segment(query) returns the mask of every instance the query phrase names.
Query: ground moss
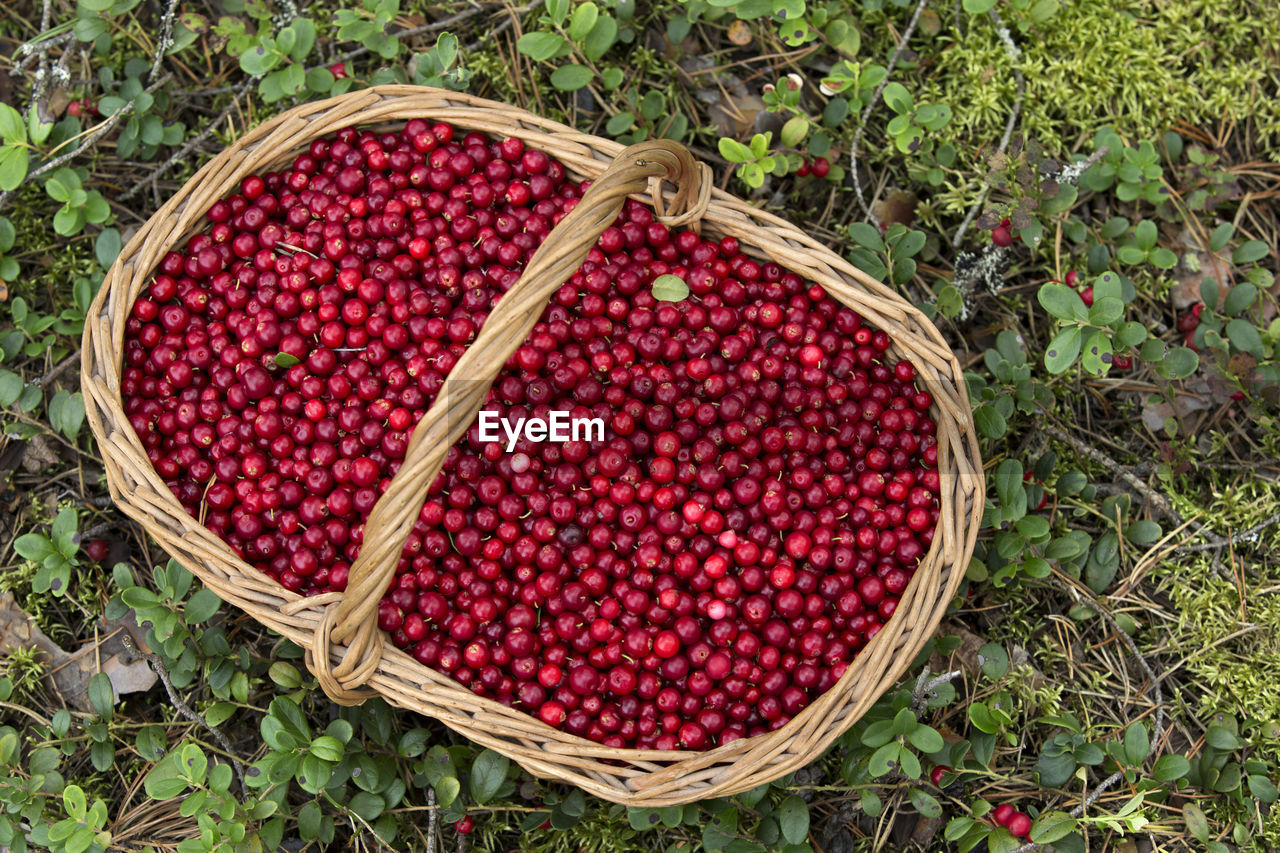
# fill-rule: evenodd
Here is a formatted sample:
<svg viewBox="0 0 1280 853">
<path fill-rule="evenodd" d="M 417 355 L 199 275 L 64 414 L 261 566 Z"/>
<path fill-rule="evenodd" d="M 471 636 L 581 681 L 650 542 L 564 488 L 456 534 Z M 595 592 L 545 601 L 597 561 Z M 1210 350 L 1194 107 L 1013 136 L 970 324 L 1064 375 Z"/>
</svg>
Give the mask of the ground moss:
<svg viewBox="0 0 1280 853">
<path fill-rule="evenodd" d="M 1280 136 L 1280 84 L 1269 71 L 1274 34 L 1280 26 L 1280 5 L 1234 0 L 1191 0 L 1185 3 L 1162 0 L 1080 0 L 1068 4 L 1047 22 L 1013 34 L 1023 53 L 1019 62 L 1027 87 L 1018 128 L 1054 151 L 1070 150 L 1104 123 L 1133 139 L 1151 138 L 1179 121 L 1214 129 L 1222 122 L 1255 122 L 1257 140 L 1265 145 Z M 997 144 L 1016 96 L 1012 62 L 999 41 L 994 24 L 984 16 L 974 16 L 964 37 L 954 39 L 945 28 L 932 46 L 921 45 L 921 56 L 932 59 L 922 76 L 918 100 L 943 102 L 952 107 L 955 118 L 943 134 L 953 139 Z"/>
</svg>

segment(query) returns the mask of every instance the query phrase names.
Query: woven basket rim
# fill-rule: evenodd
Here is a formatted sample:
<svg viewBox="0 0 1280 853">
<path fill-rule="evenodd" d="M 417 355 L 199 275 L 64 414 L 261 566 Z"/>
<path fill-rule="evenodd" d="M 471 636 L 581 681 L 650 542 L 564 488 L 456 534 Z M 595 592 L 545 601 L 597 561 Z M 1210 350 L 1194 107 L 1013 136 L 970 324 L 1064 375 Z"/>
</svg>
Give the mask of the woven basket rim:
<svg viewBox="0 0 1280 853">
<path fill-rule="evenodd" d="M 532 773 L 569 782 L 606 799 L 634 806 L 665 806 L 740 792 L 792 771 L 815 758 L 903 674 L 935 628 L 964 576 L 981 520 L 985 481 L 961 366 L 936 327 L 906 301 L 792 225 L 715 188 L 701 225 L 738 238 L 743 246 L 815 282 L 893 338 L 892 352 L 913 362 L 922 376 L 931 375 L 943 486 L 942 511 L 935 538 L 892 618 L 855 658 L 842 679 L 780 730 L 696 753 L 616 749 L 553 729 L 532 717 L 476 695 L 442 674 L 427 669 L 382 636 L 382 659 L 368 685 L 393 704 L 428 715 L 481 744 L 503 752 Z M 313 139 L 348 125 L 374 126 L 420 117 L 449 122 L 459 128 L 517 136 L 557 158 L 574 177 L 595 180 L 622 146 L 503 104 L 463 94 L 422 87 L 382 86 L 296 107 L 255 128 L 200 169 L 130 240 L 109 272 L 85 322 L 82 375 L 88 421 L 102 449 L 110 491 L 117 504 L 222 598 L 308 650 L 321 617 L 316 608 L 333 606 L 335 595 L 302 598 L 247 564 L 185 512 L 151 466 L 119 403 L 124 319 L 162 253 L 203 222 L 203 212 L 243 176 L 275 169 Z"/>
</svg>

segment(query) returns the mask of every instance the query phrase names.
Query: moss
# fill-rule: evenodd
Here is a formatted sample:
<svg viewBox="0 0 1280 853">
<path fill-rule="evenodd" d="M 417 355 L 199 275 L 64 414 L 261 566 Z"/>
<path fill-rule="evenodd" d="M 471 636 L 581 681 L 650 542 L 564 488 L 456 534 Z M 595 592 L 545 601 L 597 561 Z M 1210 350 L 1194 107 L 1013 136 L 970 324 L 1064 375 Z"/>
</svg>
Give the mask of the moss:
<svg viewBox="0 0 1280 853">
<path fill-rule="evenodd" d="M 1124 137 L 1150 139 L 1179 120 L 1213 129 L 1224 122 L 1253 120 L 1262 145 L 1280 135 L 1280 103 L 1277 80 L 1266 70 L 1275 63 L 1267 54 L 1280 22 L 1280 7 L 1257 0 L 1191 0 L 1182 3 L 1163 0 L 1082 0 L 1069 4 L 1046 22 L 1013 36 L 1024 52 L 1019 64 L 1027 83 L 1019 127 L 1053 151 L 1071 150 L 1100 126 L 1111 123 Z M 998 142 L 1016 95 L 1011 64 L 988 17 L 975 16 L 965 37 L 955 38 L 945 28 L 933 47 L 923 47 L 922 55 L 933 59 L 923 77 L 917 100 L 946 102 L 956 116 L 943 134 L 975 144 Z"/>
</svg>

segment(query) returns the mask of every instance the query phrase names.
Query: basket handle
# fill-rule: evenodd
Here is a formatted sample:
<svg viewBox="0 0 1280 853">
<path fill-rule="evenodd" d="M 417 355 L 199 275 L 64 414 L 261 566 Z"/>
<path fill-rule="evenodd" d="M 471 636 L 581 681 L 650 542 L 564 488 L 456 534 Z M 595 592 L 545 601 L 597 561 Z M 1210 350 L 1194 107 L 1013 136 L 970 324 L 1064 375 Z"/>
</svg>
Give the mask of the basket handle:
<svg viewBox="0 0 1280 853">
<path fill-rule="evenodd" d="M 392 578 L 404 546 L 449 448 L 465 434 L 482 407 L 491 384 L 514 352 L 528 337 L 552 294 L 578 269 L 604 230 L 613 224 L 629 196 L 645 192 L 651 180 L 665 178 L 677 186 L 670 217 L 660 191 L 652 192 L 656 214 L 669 227 L 691 223 L 695 229 L 710 200 L 709 168 L 695 160 L 686 147 L 670 140 L 651 140 L 625 148 L 540 245 L 519 280 L 499 301 L 480 332 L 449 373 L 439 395 L 412 432 L 403 463 L 366 520 L 362 550 L 350 569 L 348 584 L 340 599 L 326 605 L 305 662 L 330 698 L 342 704 L 357 704 L 377 694 L 363 687 L 378 669 L 384 645 L 377 625 L 377 606 Z M 337 668 L 331 666 L 331 645 L 336 642 L 348 645 Z"/>
</svg>

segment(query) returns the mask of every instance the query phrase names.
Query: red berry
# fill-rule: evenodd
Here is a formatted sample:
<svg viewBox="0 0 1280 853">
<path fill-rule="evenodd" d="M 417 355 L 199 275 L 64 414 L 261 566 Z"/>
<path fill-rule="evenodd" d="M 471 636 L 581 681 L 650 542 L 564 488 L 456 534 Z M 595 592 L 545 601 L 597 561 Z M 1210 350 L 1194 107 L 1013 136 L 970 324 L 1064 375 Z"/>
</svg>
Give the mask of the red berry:
<svg viewBox="0 0 1280 853">
<path fill-rule="evenodd" d="M 1020 812 L 1015 812 L 1008 820 L 1006 827 L 1013 836 L 1019 838 L 1025 838 L 1029 833 L 1032 826 L 1032 819 L 1027 815 Z"/>
<path fill-rule="evenodd" d="M 110 546 L 106 540 L 102 539 L 94 539 L 89 541 L 85 545 L 85 555 L 92 561 L 98 563 L 103 563 L 109 558 Z"/>
<path fill-rule="evenodd" d="M 1078 286 L 1079 273 L 1075 270 L 1069 270 L 1065 276 L 1065 285 L 1073 289 Z"/>
<path fill-rule="evenodd" d="M 1087 286 L 1079 291 L 1081 299 L 1086 307 L 1091 307 L 1094 301 L 1093 286 Z"/>
<path fill-rule="evenodd" d="M 470 834 L 474 830 L 475 824 L 474 820 L 471 815 L 466 815 L 454 823 L 455 829 L 459 834 L 464 835 Z"/>
<path fill-rule="evenodd" d="M 951 767 L 944 765 L 936 765 L 932 770 L 930 774 L 931 782 L 937 787 L 941 788 L 945 775 L 951 771 Z"/>
<path fill-rule="evenodd" d="M 334 77 L 336 79 L 343 79 L 348 77 L 348 72 L 346 64 L 343 62 L 336 62 L 327 67 L 328 69 Z"/>
<path fill-rule="evenodd" d="M 997 825 L 1007 827 L 1013 817 L 1016 813 L 1015 809 L 1011 804 L 1005 803 L 996 807 L 992 813 L 992 818 Z"/>
<path fill-rule="evenodd" d="M 816 157 L 812 163 L 812 172 L 815 177 L 820 178 L 826 178 L 830 171 L 830 164 L 826 157 Z"/>
<path fill-rule="evenodd" d="M 80 100 L 72 100 L 67 106 L 66 111 L 68 115 L 78 118 L 83 114 L 83 106 Z"/>
<path fill-rule="evenodd" d="M 992 235 L 993 243 L 997 246 L 1002 248 L 1011 246 L 1013 242 L 1013 237 L 1011 232 L 1007 225 L 1001 225 L 993 230 Z"/>
</svg>

